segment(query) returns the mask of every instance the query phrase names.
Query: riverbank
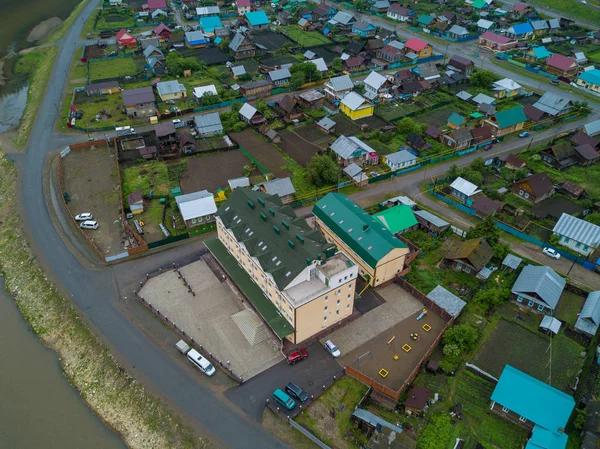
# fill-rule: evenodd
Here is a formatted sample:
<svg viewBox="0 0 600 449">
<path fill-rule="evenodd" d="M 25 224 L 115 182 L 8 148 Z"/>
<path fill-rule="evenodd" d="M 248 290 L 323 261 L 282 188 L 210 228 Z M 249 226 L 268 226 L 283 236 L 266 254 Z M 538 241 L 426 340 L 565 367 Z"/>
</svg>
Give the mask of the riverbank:
<svg viewBox="0 0 600 449">
<path fill-rule="evenodd" d="M 111 428 L 121 435 L 126 444 L 133 449 L 175 448 L 202 449 L 208 447 L 208 443 L 199 437 L 189 428 L 182 425 L 178 417 L 173 414 L 163 402 L 151 395 L 119 366 L 106 347 L 102 345 L 69 301 L 62 296 L 47 279 L 41 268 L 37 265 L 22 233 L 17 208 L 17 179 L 16 168 L 0 152 L 0 271 L 5 279 L 7 291 L 11 294 L 25 319 L 44 344 L 58 353 L 65 376 L 94 412 Z"/>
<path fill-rule="evenodd" d="M 61 39 L 65 34 L 69 30 L 84 8 L 88 4 L 90 0 L 82 0 L 73 10 L 68 17 L 53 30 L 51 35 L 44 39 L 42 43 L 54 43 Z"/>
</svg>

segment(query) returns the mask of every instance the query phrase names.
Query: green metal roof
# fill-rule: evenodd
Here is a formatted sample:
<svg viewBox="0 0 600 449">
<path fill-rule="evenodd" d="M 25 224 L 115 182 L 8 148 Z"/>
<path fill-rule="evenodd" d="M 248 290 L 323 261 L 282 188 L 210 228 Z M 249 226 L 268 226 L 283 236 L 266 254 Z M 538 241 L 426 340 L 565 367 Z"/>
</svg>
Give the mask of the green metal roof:
<svg viewBox="0 0 600 449">
<path fill-rule="evenodd" d="M 368 214 L 350 199 L 343 195 L 335 193 L 329 193 L 313 206 L 313 213 L 343 241 L 364 261 L 371 267 L 375 268 L 378 262 L 391 251 L 397 248 L 406 248 L 408 247 L 377 220 Z"/>
<path fill-rule="evenodd" d="M 456 126 L 461 126 L 463 125 L 465 121 L 465 117 L 460 114 L 453 112 L 451 116 L 449 117 L 448 122 L 451 123 Z"/>
<path fill-rule="evenodd" d="M 398 233 L 418 224 L 415 216 L 411 208 L 405 205 L 397 205 L 397 206 L 390 208 L 375 214 L 374 215 L 388 230 L 394 234 Z"/>
<path fill-rule="evenodd" d="M 435 19 L 429 15 L 423 14 L 421 15 L 420 15 L 417 21 L 420 24 L 428 25 Z"/>
<path fill-rule="evenodd" d="M 283 317 L 280 314 L 273 303 L 266 297 L 256 283 L 254 283 L 246 271 L 241 268 L 236 260 L 227 250 L 217 237 L 205 241 L 205 245 L 224 268 L 228 274 L 232 279 L 279 338 L 282 339 L 295 331 L 292 325 Z"/>
<path fill-rule="evenodd" d="M 279 289 L 283 290 L 314 260 L 324 260 L 334 254 L 336 250 L 335 245 L 327 243 L 319 231 L 311 229 L 304 218 L 297 217 L 291 206 L 283 206 L 279 196 L 245 189 L 235 189 L 217 212 L 226 228 L 232 231 L 238 242 L 242 242 L 251 256 L 256 258 L 264 271 L 271 274 Z"/>
<path fill-rule="evenodd" d="M 522 106 L 515 106 L 515 107 L 496 113 L 495 117 L 497 122 L 500 129 L 504 129 L 526 121 L 527 119 L 525 115 L 524 110 Z"/>
<path fill-rule="evenodd" d="M 470 5 L 475 9 L 480 9 L 490 6 L 483 0 L 476 0 Z"/>
</svg>

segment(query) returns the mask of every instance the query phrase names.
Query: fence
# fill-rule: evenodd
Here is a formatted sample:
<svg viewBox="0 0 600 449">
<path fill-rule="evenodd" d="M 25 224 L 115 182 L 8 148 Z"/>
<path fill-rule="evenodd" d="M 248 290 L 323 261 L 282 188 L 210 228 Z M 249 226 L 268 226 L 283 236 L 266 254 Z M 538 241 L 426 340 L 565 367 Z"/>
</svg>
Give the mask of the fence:
<svg viewBox="0 0 600 449">
<path fill-rule="evenodd" d="M 193 112 L 200 112 L 213 109 L 222 108 L 229 106 L 233 105 L 231 104 L 242 102 L 242 103 L 247 101 L 247 99 L 243 97 L 240 98 L 221 102 L 216 104 L 198 107 L 193 109 Z"/>
<path fill-rule="evenodd" d="M 148 280 L 161 274 L 169 270 L 173 270 L 179 272 L 179 267 L 174 263 L 165 270 L 162 269 L 147 275 L 134 292 L 136 299 L 147 308 L 156 316 L 162 320 L 166 325 L 172 329 L 190 346 L 200 351 L 212 361 L 215 366 L 219 366 L 230 378 L 239 383 L 243 383 L 244 382 L 242 378 L 233 372 L 233 370 L 222 363 L 216 356 L 200 343 L 196 342 L 193 338 L 188 335 L 166 316 L 140 296 L 139 293 Z M 192 260 L 185 263 L 190 263 L 194 261 L 200 260 L 207 251 L 205 251 Z M 190 288 L 190 292 L 195 295 Z"/>
<path fill-rule="evenodd" d="M 329 446 L 320 440 L 310 432 L 302 426 L 294 421 L 290 418 L 288 418 L 288 420 L 289 424 L 308 438 L 314 443 L 318 446 L 323 449 L 331 449 L 330 446 Z"/>
</svg>

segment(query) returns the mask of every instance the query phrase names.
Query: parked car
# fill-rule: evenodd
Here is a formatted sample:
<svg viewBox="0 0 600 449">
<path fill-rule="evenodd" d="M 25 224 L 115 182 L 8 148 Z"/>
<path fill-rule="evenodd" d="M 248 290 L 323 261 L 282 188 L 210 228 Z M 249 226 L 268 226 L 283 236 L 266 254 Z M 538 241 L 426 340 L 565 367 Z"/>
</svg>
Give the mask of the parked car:
<svg viewBox="0 0 600 449">
<path fill-rule="evenodd" d="M 85 221 L 92 220 L 93 218 L 93 214 L 91 213 L 82 213 L 80 214 L 79 214 L 74 217 L 76 221 Z"/>
<path fill-rule="evenodd" d="M 98 228 L 98 226 L 99 226 L 97 221 L 89 220 L 81 222 L 80 224 L 80 228 L 85 229 L 92 229 L 94 230 Z"/>
<path fill-rule="evenodd" d="M 291 396 L 297 399 L 302 403 L 305 403 L 309 398 L 309 397 L 308 393 L 301 388 L 295 384 L 290 382 L 285 387 L 285 391 Z"/>
<path fill-rule="evenodd" d="M 287 394 L 281 390 L 280 389 L 276 389 L 273 394 L 272 396 L 275 401 L 283 407 L 287 409 L 288 410 L 292 410 L 296 405 L 295 401 Z"/>
<path fill-rule="evenodd" d="M 303 360 L 307 357 L 307 351 L 303 349 L 301 349 L 301 350 L 293 352 L 287 355 L 286 362 L 291 365 Z"/>
<path fill-rule="evenodd" d="M 324 347 L 328 353 L 329 352 L 332 356 L 332 357 L 337 358 L 341 356 L 341 353 L 337 347 L 331 340 L 327 340 L 324 344 Z"/>
<path fill-rule="evenodd" d="M 526 131 L 522 132 L 519 135 L 520 138 L 525 138 L 530 136 L 530 133 Z"/>
<path fill-rule="evenodd" d="M 172 121 L 176 129 L 181 128 L 186 126 L 185 122 L 180 119 L 173 119 Z"/>
<path fill-rule="evenodd" d="M 210 362 L 194 349 L 191 349 L 187 354 L 187 358 L 198 368 L 208 376 L 212 376 L 216 371 L 214 367 Z"/>
<path fill-rule="evenodd" d="M 550 82 L 552 85 L 558 86 L 560 85 L 560 81 L 558 79 L 554 79 L 550 80 Z"/>
<path fill-rule="evenodd" d="M 546 247 L 543 248 L 543 253 L 548 256 L 552 258 L 557 260 L 561 257 L 560 253 L 552 248 Z"/>
</svg>

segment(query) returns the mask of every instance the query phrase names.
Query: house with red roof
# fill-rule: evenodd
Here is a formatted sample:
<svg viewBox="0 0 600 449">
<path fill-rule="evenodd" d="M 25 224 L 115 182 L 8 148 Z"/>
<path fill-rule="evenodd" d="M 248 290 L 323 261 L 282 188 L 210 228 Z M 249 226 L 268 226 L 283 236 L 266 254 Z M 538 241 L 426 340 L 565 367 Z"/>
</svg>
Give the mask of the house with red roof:
<svg viewBox="0 0 600 449">
<path fill-rule="evenodd" d="M 167 26 L 162 23 L 160 23 L 157 27 L 152 30 L 152 34 L 158 37 L 162 40 L 169 39 L 172 33 L 172 31 Z"/>
<path fill-rule="evenodd" d="M 579 68 L 576 61 L 573 59 L 557 53 L 555 53 L 546 61 L 546 70 L 547 72 L 561 76 L 569 77 L 574 76 L 577 74 Z"/>
<path fill-rule="evenodd" d="M 142 5 L 142 9 L 153 11 L 158 9 L 162 9 L 164 11 L 168 10 L 167 9 L 167 5 L 166 0 L 147 0 L 147 4 Z"/>
<path fill-rule="evenodd" d="M 116 38 L 118 45 L 122 48 L 137 48 L 137 42 L 134 36 L 128 32 L 124 29 L 122 29 L 117 33 Z"/>
<path fill-rule="evenodd" d="M 530 6 L 523 3 L 518 3 L 513 6 L 511 12 L 510 10 L 510 15 L 513 20 L 515 20 L 519 19 L 525 15 L 527 13 L 533 10 Z"/>
<path fill-rule="evenodd" d="M 502 52 L 513 48 L 517 45 L 517 41 L 506 36 L 491 32 L 485 32 L 479 37 L 478 41 L 478 45 L 496 51 Z"/>
<path fill-rule="evenodd" d="M 238 15 L 241 16 L 245 15 L 247 13 L 251 12 L 251 4 L 250 0 L 236 0 L 236 4 L 237 10 Z"/>
<path fill-rule="evenodd" d="M 432 55 L 433 49 L 431 45 L 425 41 L 417 38 L 411 38 L 404 44 L 406 49 L 415 53 L 418 55 L 419 59 L 428 57 Z"/>
</svg>

